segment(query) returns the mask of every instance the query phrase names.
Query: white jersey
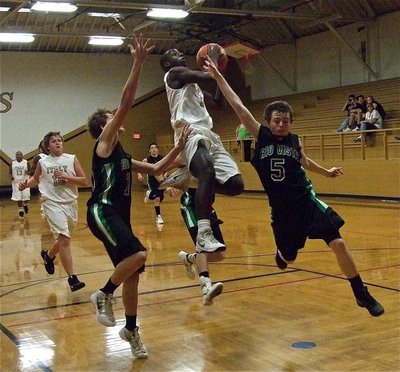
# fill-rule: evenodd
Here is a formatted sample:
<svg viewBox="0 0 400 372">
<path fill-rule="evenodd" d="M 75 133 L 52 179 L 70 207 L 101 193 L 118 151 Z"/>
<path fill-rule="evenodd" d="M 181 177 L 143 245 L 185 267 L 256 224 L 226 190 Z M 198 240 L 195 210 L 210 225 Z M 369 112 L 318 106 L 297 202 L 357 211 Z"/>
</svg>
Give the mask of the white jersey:
<svg viewBox="0 0 400 372">
<path fill-rule="evenodd" d="M 24 159 L 20 162 L 16 161 L 18 160 L 13 160 L 11 166 L 12 175 L 14 179 L 12 182 L 18 184 L 28 179 L 29 178 L 27 174 L 28 168 L 28 164 L 27 160 Z"/>
<path fill-rule="evenodd" d="M 74 163 L 75 155 L 65 153 L 58 157 L 48 155 L 39 160 L 42 170 L 40 178 L 39 189 L 42 195 L 42 200 L 50 200 L 61 203 L 70 202 L 77 199 L 78 195 L 78 189 L 76 185 L 70 182 L 64 181 L 54 176 L 54 170 L 60 169 L 69 175 L 76 176 L 76 173 L 74 167 Z"/>
<path fill-rule="evenodd" d="M 27 160 L 23 159 L 20 163 L 16 160 L 13 160 L 11 166 L 11 170 L 13 178 L 12 185 L 12 194 L 11 199 L 14 201 L 26 201 L 30 200 L 30 188 L 27 188 L 22 191 L 19 190 L 19 183 L 28 180 L 29 176 L 27 174 L 28 168 L 28 164 Z"/>
<path fill-rule="evenodd" d="M 178 122 L 179 120 L 183 119 L 190 124 L 211 130 L 213 127 L 213 121 L 206 108 L 203 93 L 200 88 L 196 83 L 190 83 L 179 89 L 173 89 L 168 86 L 167 79 L 169 72 L 167 72 L 164 77 L 165 87 L 171 115 L 171 125 L 175 132 L 175 144 L 178 141 L 183 125 Z"/>
</svg>

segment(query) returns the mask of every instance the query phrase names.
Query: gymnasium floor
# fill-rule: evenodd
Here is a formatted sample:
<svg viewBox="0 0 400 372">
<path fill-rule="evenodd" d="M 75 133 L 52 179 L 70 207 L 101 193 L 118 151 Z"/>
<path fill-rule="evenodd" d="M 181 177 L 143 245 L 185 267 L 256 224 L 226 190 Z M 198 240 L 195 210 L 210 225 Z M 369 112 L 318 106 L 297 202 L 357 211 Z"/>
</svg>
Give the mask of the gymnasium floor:
<svg viewBox="0 0 400 372">
<path fill-rule="evenodd" d="M 294 265 L 281 272 L 274 263 L 275 248 L 269 221 L 269 210 L 266 199 L 261 195 L 246 195 L 234 198 L 218 197 L 214 207 L 225 224 L 221 225 L 228 248 L 226 261 L 211 265 L 212 280 L 224 282 L 224 291 L 209 308 L 202 306 L 199 280 L 188 280 L 176 254 L 181 250 L 193 251 L 192 243 L 181 219 L 178 201 L 167 197 L 162 206 L 164 226 L 156 226 L 153 205 L 143 203 L 144 192 L 135 192 L 132 219 L 134 232 L 148 249 L 146 272 L 141 275 L 139 303 L 139 321 L 142 338 L 149 352 L 148 360 L 134 360 L 127 343 L 118 338 L 118 330 L 124 326 L 124 314 L 120 288 L 116 293 L 115 315 L 118 325 L 108 329 L 97 323 L 89 295 L 105 284 L 112 271 L 112 266 L 102 246 L 91 234 L 86 225 L 84 205 L 90 193 L 80 192 L 80 222 L 71 243 L 76 272 L 87 287 L 72 294 L 67 285 L 65 273 L 58 262 L 54 276 L 47 275 L 41 262 L 39 249 L 50 246 L 51 238 L 46 222 L 40 215 L 38 197 L 34 196 L 30 204 L 30 212 L 23 221 L 18 220 L 16 204 L 8 199 L 1 199 L 1 371 L 302 371 L 398 371 L 400 367 L 399 349 L 400 343 L 400 271 L 400 203 L 362 203 L 356 200 L 325 200 L 347 221 L 341 232 L 351 250 L 361 275 L 372 293 L 386 309 L 380 318 L 374 318 L 356 305 L 349 285 L 339 270 L 332 252 L 320 241 L 308 241 Z"/>
</svg>

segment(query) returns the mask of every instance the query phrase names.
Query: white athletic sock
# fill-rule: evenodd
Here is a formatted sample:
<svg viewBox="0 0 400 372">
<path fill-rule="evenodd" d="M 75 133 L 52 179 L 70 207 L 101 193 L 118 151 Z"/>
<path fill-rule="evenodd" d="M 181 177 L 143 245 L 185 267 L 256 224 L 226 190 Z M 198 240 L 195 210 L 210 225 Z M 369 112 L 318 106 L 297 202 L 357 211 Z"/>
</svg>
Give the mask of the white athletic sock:
<svg viewBox="0 0 400 372">
<path fill-rule="evenodd" d="M 202 219 L 197 221 L 199 222 L 197 223 L 198 227 L 198 233 L 200 233 L 204 231 L 205 230 L 210 229 L 210 220 L 208 219 Z"/>
<path fill-rule="evenodd" d="M 187 257 L 188 262 L 192 264 L 195 264 L 196 258 L 196 254 L 188 254 Z"/>
</svg>

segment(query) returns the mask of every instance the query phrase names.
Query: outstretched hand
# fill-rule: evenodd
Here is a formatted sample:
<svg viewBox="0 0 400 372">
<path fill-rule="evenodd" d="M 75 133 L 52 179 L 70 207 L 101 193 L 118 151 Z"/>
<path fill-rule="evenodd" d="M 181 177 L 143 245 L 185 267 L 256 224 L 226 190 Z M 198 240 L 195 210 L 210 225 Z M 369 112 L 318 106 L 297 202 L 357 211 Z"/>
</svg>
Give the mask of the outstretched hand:
<svg viewBox="0 0 400 372">
<path fill-rule="evenodd" d="M 221 48 L 218 44 L 214 43 L 210 43 L 209 46 L 208 50 L 208 54 L 211 60 L 215 62 L 216 62 L 221 54 L 223 54 Z"/>
<path fill-rule="evenodd" d="M 139 63 L 143 64 L 152 50 L 154 49 L 154 45 L 149 46 L 150 39 L 144 39 L 142 34 L 141 33 L 138 39 L 134 33 L 133 36 L 133 45 L 128 43 L 128 47 L 133 58 Z"/>
<path fill-rule="evenodd" d="M 216 79 L 217 76 L 220 75 L 220 71 L 219 73 L 217 66 L 215 64 L 207 54 L 204 58 L 204 62 L 205 62 L 203 66 L 203 70 L 209 74 L 213 79 Z"/>
<path fill-rule="evenodd" d="M 187 141 L 189 136 L 193 130 L 194 129 L 190 127 L 190 124 L 183 120 L 180 120 L 185 123 L 182 129 L 177 145 L 179 148 L 183 149 Z"/>
<path fill-rule="evenodd" d="M 332 167 L 332 168 L 328 170 L 328 177 L 335 178 L 343 174 L 342 167 Z"/>
<path fill-rule="evenodd" d="M 169 196 L 174 198 L 179 197 L 182 195 L 182 191 L 178 189 L 172 187 L 168 187 L 164 190 L 169 194 Z"/>
</svg>

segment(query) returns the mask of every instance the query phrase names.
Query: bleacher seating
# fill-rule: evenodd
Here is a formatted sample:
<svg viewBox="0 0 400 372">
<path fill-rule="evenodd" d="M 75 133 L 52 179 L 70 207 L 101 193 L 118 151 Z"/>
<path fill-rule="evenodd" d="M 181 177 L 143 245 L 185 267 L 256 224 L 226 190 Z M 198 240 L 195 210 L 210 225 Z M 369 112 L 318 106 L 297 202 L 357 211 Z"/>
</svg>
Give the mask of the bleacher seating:
<svg viewBox="0 0 400 372">
<path fill-rule="evenodd" d="M 356 133 L 338 134 L 335 130 L 343 121 L 346 114 L 341 110 L 349 94 L 361 94 L 366 97 L 371 95 L 385 107 L 386 115 L 382 131 L 374 132 L 373 145 L 374 149 L 369 150 L 369 156 L 384 158 L 398 157 L 400 142 L 393 137 L 400 135 L 400 78 L 395 78 L 366 83 L 321 90 L 317 91 L 300 93 L 287 96 L 275 97 L 247 103 L 246 104 L 258 121 L 263 122 L 263 112 L 266 104 L 278 100 L 286 101 L 293 106 L 295 120 L 292 127 L 292 131 L 301 136 L 308 151 L 315 151 L 312 155 L 319 159 L 329 157 L 329 152 L 336 151 L 336 157 L 345 158 L 343 148 L 356 150 L 353 155 L 345 156 L 358 157 L 365 158 L 365 150 L 359 151 L 362 145 L 353 143 Z M 226 114 L 230 110 L 228 106 L 222 113 L 218 111 L 211 112 L 215 124 L 214 129 L 220 136 L 227 150 L 234 155 L 239 152 L 235 136 L 235 130 L 239 122 L 234 113 Z"/>
<path fill-rule="evenodd" d="M 341 110 L 349 94 L 353 93 L 357 95 L 361 94 L 366 97 L 371 95 L 382 104 L 386 111 L 387 115 L 384 122 L 384 128 L 400 128 L 400 78 L 395 78 L 366 83 L 334 88 L 311 92 L 302 93 L 281 97 L 275 97 L 272 99 L 264 100 L 263 107 L 267 103 L 276 100 L 285 100 L 293 106 L 295 113 L 294 131 L 299 134 L 313 134 L 330 132 L 331 133 L 338 127 L 347 115 Z M 259 102 L 254 104 L 259 106 Z"/>
</svg>

